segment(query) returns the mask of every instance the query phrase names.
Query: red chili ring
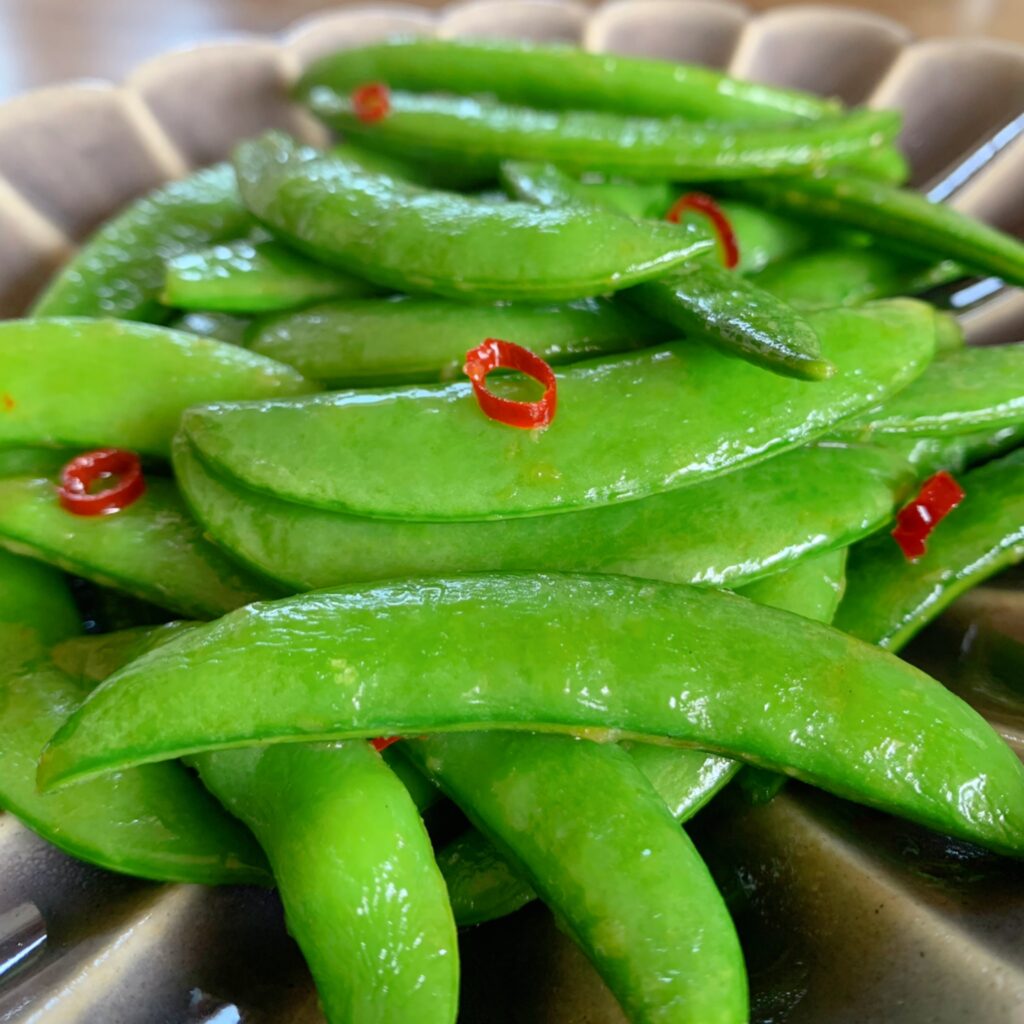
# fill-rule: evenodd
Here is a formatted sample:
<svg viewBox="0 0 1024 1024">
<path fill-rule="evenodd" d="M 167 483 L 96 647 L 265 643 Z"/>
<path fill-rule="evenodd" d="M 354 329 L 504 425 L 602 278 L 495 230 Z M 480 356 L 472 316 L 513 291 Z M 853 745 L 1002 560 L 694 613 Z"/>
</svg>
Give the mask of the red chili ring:
<svg viewBox="0 0 1024 1024">
<path fill-rule="evenodd" d="M 386 84 L 378 82 L 372 82 L 357 87 L 352 93 L 351 99 L 354 116 L 360 121 L 368 124 L 383 120 L 390 112 L 390 90 Z"/>
<path fill-rule="evenodd" d="M 371 745 L 379 752 L 399 741 L 402 737 L 388 737 L 386 738 L 375 738 L 370 740 Z"/>
<path fill-rule="evenodd" d="M 81 516 L 109 515 L 118 512 L 134 503 L 145 492 L 145 482 L 139 457 L 132 452 L 109 448 L 88 452 L 74 458 L 63 467 L 58 495 L 61 506 L 68 511 Z M 116 478 L 112 486 L 96 493 L 90 493 L 90 488 L 96 481 Z"/>
<path fill-rule="evenodd" d="M 543 359 L 519 345 L 498 339 L 487 339 L 480 346 L 467 352 L 464 371 L 471 380 L 476 397 L 483 412 L 492 419 L 517 428 L 532 429 L 546 427 L 554 418 L 557 405 L 557 383 L 553 370 Z M 533 402 L 519 401 L 499 397 L 487 389 L 486 380 L 488 373 L 499 368 L 516 370 L 531 377 L 546 388 L 541 399 Z"/>
<path fill-rule="evenodd" d="M 711 221 L 720 243 L 723 263 L 727 269 L 733 269 L 738 266 L 740 257 L 738 242 L 733 228 L 726 214 L 712 197 L 703 192 L 691 192 L 679 197 L 666 214 L 666 220 L 673 223 L 679 223 L 682 213 L 690 209 L 704 215 Z"/>
<path fill-rule="evenodd" d="M 907 559 L 913 561 L 927 553 L 925 541 L 941 520 L 960 504 L 966 493 L 948 472 L 940 471 L 924 482 L 915 498 L 897 513 L 896 527 L 890 532 Z"/>
</svg>

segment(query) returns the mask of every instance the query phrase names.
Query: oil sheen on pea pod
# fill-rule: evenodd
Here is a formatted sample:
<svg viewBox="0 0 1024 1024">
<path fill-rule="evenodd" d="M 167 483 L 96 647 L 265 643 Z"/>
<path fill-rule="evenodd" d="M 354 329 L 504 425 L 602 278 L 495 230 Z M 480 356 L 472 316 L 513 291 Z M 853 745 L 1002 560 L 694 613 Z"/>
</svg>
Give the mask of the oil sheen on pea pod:
<svg viewBox="0 0 1024 1024">
<path fill-rule="evenodd" d="M 468 305 L 441 298 L 398 296 L 386 299 L 342 299 L 260 321 L 250 334 L 249 349 L 295 368 L 305 376 L 335 387 L 451 380 L 460 375 L 468 351 L 490 336 L 522 345 L 553 365 L 602 354 L 643 347 L 675 336 L 669 327 L 601 297 L 543 306 L 520 304 Z"/>
<path fill-rule="evenodd" d="M 79 628 L 77 613 L 60 572 L 0 551 L 0 644 L 5 658 L 0 673 L 0 807 L 14 814 L 28 827 L 70 855 L 108 869 L 156 880 L 213 884 L 270 882 L 265 862 L 251 835 L 225 814 L 187 772 L 174 763 L 144 766 L 63 793 L 40 795 L 35 786 L 36 759 L 48 737 L 85 696 L 89 688 L 60 671 L 48 657 L 49 644 L 75 634 Z"/>
<path fill-rule="evenodd" d="M 738 1024 L 748 1020 L 747 982 L 742 953 L 730 916 L 706 866 L 653 787 L 626 752 L 614 746 L 562 737 L 495 731 L 408 740 L 408 751 L 502 852 L 510 856 L 605 980 L 630 1021 L 642 1024 Z"/>
<path fill-rule="evenodd" d="M 420 92 L 444 92 L 468 95 L 489 94 L 503 101 L 556 109 L 606 110 L 626 114 L 773 123 L 833 116 L 843 109 L 837 101 L 802 92 L 739 80 L 700 65 L 589 53 L 575 47 L 475 40 L 416 39 L 400 39 L 339 51 L 318 59 L 304 72 L 295 89 L 302 98 L 321 85 L 344 93 L 370 81 L 385 81 L 394 88 Z"/>
<path fill-rule="evenodd" d="M 51 478 L 14 477 L 0 480 L 0 546 L 51 564 L 106 586 L 110 586 L 185 616 L 202 618 L 219 615 L 236 607 L 278 592 L 237 565 L 205 538 L 199 525 L 189 516 L 173 483 L 149 474 L 143 496 L 113 516 L 79 516 L 64 509 L 57 500 L 56 486 Z"/>
<path fill-rule="evenodd" d="M 424 151 L 456 163 L 463 158 L 497 167 L 501 160 L 514 159 L 555 163 L 567 171 L 619 174 L 640 180 L 671 179 L 704 182 L 790 174 L 857 159 L 891 142 L 899 132 L 900 118 L 895 112 L 860 110 L 816 122 L 769 125 L 742 123 L 697 123 L 679 117 L 663 118 L 638 117 L 585 109 L 564 111 L 508 105 L 489 99 L 391 91 L 387 116 L 368 124 L 359 118 L 351 96 L 318 86 L 307 98 L 312 111 L 334 130 L 383 152 Z"/>
<path fill-rule="evenodd" d="M 113 446 L 153 455 L 166 455 L 183 410 L 192 405 L 222 399 L 265 398 L 309 392 L 314 387 L 291 368 L 232 345 L 160 327 L 107 319 L 66 318 L 56 319 L 14 320 L 0 323 L 0 364 L 3 368 L 3 400 L 0 406 L 0 445 L 42 445 L 87 448 Z"/>
<path fill-rule="evenodd" d="M 657 232 L 616 215 L 562 210 L 539 211 L 528 204 L 487 202 L 450 192 L 432 191 L 388 175 L 369 171 L 339 148 L 329 155 L 298 145 L 284 135 L 274 133 L 239 145 L 234 158 L 243 198 L 255 215 L 286 242 L 318 260 L 395 291 L 439 294 L 468 301 L 489 300 L 542 302 L 579 299 L 616 290 L 660 274 L 711 246 L 710 238 L 664 225 Z"/>
<path fill-rule="evenodd" d="M 825 626 L 724 592 L 615 576 L 484 574 L 357 585 L 248 606 L 169 642 L 110 677 L 55 735 L 41 757 L 39 779 L 43 791 L 140 763 L 250 744 L 508 728 L 660 742 L 711 750 L 803 779 L 814 785 L 1000 851 L 1024 855 L 1024 767 L 980 716 L 936 681 L 885 651 Z"/>
<path fill-rule="evenodd" d="M 165 261 L 190 250 L 244 235 L 253 227 L 253 218 L 241 202 L 233 170 L 228 164 L 220 164 L 164 186 L 128 206 L 123 212 L 100 227 L 61 271 L 33 306 L 32 315 L 42 317 L 86 316 L 163 322 L 172 314 L 157 300 L 163 285 Z"/>
<path fill-rule="evenodd" d="M 426 523 L 362 518 L 300 506 L 243 487 L 208 468 L 186 440 L 175 441 L 174 468 L 187 503 L 210 536 L 239 561 L 292 590 L 308 590 L 350 582 L 449 572 L 546 570 L 604 572 L 712 586 L 734 585 L 782 570 L 813 554 L 854 542 L 888 522 L 895 504 L 909 493 L 914 477 L 903 451 L 883 451 L 869 447 L 833 445 L 799 449 L 753 467 L 705 483 L 634 502 L 566 515 L 476 522 Z"/>
<path fill-rule="evenodd" d="M 681 343 L 579 363 L 557 372 L 558 410 L 552 425 L 542 432 L 514 429 L 485 416 L 468 382 L 340 392 L 302 399 L 215 405 L 188 410 L 181 423 L 190 440 L 209 463 L 251 487 L 305 504 L 374 517 L 425 520 L 485 519 L 581 510 L 636 499 L 703 481 L 813 440 L 842 419 L 880 403 L 916 378 L 932 358 L 935 330 L 931 307 L 909 300 L 894 300 L 854 309 L 812 313 L 811 322 L 822 341 L 823 355 L 838 367 L 834 377 L 814 384 L 773 375 L 702 345 Z"/>
<path fill-rule="evenodd" d="M 168 325 L 173 329 L 237 345 L 244 345 L 247 332 L 252 322 L 251 318 L 213 311 L 194 311 L 175 317 Z"/>
<path fill-rule="evenodd" d="M 967 473 L 958 479 L 965 492 L 963 502 L 938 524 L 926 542 L 927 554 L 910 563 L 892 537 L 884 533 L 853 547 L 849 565 L 849 588 L 837 614 L 836 625 L 850 634 L 892 650 L 898 650 L 960 594 L 1024 557 L 1024 451 L 1017 450 Z"/>
</svg>

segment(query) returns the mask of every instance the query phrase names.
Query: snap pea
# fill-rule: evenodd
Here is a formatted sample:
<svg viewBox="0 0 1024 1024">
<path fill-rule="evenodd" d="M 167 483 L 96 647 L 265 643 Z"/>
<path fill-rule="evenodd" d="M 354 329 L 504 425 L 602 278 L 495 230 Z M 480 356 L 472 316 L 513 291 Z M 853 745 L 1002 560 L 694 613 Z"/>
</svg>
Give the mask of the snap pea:
<svg viewBox="0 0 1024 1024">
<path fill-rule="evenodd" d="M 191 249 L 242 236 L 253 226 L 253 219 L 241 202 L 233 170 L 228 164 L 219 164 L 178 181 L 172 182 L 132 203 L 118 216 L 102 225 L 49 285 L 32 309 L 34 317 L 87 316 L 162 322 L 172 314 L 157 301 L 163 284 L 165 261 Z"/>
<path fill-rule="evenodd" d="M 896 434 L 878 435 L 873 439 L 872 446 L 900 454 L 919 479 L 923 479 L 942 469 L 959 472 L 973 465 L 1007 453 L 1024 443 L 1024 423 L 1013 426 L 959 435 L 940 435 L 933 437 L 915 437 Z"/>
<path fill-rule="evenodd" d="M 35 786 L 35 762 L 48 736 L 82 699 L 88 690 L 56 668 L 47 656 L 48 645 L 78 631 L 77 613 L 59 572 L 0 551 L 0 645 L 5 656 L 0 675 L 0 806 L 66 853 L 108 869 L 157 880 L 207 883 L 266 883 L 269 879 L 264 860 L 251 836 L 224 813 L 181 767 L 173 764 L 152 765 L 96 780 L 77 790 L 41 796 Z"/>
<path fill-rule="evenodd" d="M 252 321 L 247 317 L 212 311 L 192 311 L 176 317 L 168 324 L 173 329 L 238 345 L 243 345 Z"/>
<path fill-rule="evenodd" d="M 308 258 L 269 238 L 258 236 L 254 239 L 242 239 L 219 244 L 211 248 L 188 252 L 169 260 L 161 300 L 168 305 L 184 309 L 256 314 L 291 309 L 333 297 L 359 297 L 375 293 L 373 286 Z"/>
<path fill-rule="evenodd" d="M 627 350 L 670 339 L 671 331 L 660 323 L 606 299 L 584 299 L 565 304 L 541 306 L 520 304 L 467 305 L 444 299 L 402 296 L 389 299 L 343 299 L 260 321 L 250 334 L 249 349 L 287 364 L 328 386 L 351 386 L 451 380 L 460 374 L 467 352 L 491 336 L 521 344 L 553 365 L 603 353 Z"/>
<path fill-rule="evenodd" d="M 0 324 L 0 364 L 3 368 L 2 388 L 8 401 L 0 412 L 0 445 L 42 445 L 88 447 L 118 446 L 146 454 L 165 455 L 184 407 L 218 399 L 267 397 L 308 392 L 313 386 L 292 369 L 234 346 L 156 326 L 105 319 L 68 318 L 6 321 Z"/>
<path fill-rule="evenodd" d="M 663 224 L 658 231 L 609 214 L 584 215 L 577 211 L 541 211 L 527 204 L 485 202 L 452 193 L 430 191 L 394 177 L 368 171 L 338 150 L 329 156 L 298 145 L 283 135 L 273 133 L 238 147 L 234 160 L 243 197 L 256 216 L 287 242 L 322 261 L 388 288 L 410 292 L 427 292 L 455 298 L 540 301 L 572 300 L 615 290 L 660 274 L 710 246 L 710 239 Z"/>
<path fill-rule="evenodd" d="M 927 542 L 927 554 L 910 564 L 891 536 L 879 535 L 853 548 L 849 566 L 849 587 L 835 620 L 838 627 L 855 636 L 896 651 L 962 593 L 1024 557 L 1024 450 L 1018 450 L 973 470 L 959 479 L 966 493 L 963 503 L 939 524 Z"/>
<path fill-rule="evenodd" d="M 802 92 L 739 80 L 703 66 L 586 52 L 575 47 L 472 40 L 422 39 L 397 39 L 341 51 L 318 59 L 306 69 L 296 85 L 296 93 L 303 98 L 320 85 L 344 92 L 371 81 L 384 81 L 399 89 L 493 95 L 508 102 L 552 108 L 606 110 L 623 113 L 771 123 L 831 116 L 843 109 L 838 102 Z"/>
<path fill-rule="evenodd" d="M 920 194 L 839 170 L 830 170 L 824 174 L 794 177 L 782 182 L 746 182 L 734 187 L 743 196 L 793 215 L 824 223 L 839 224 L 870 232 L 877 244 L 928 261 L 954 260 L 973 271 L 998 276 L 1013 284 L 1024 285 L 1024 243 L 946 205 L 932 202 Z"/>
<path fill-rule="evenodd" d="M 144 496 L 114 516 L 82 517 L 64 510 L 57 501 L 54 483 L 48 478 L 14 477 L 0 480 L 0 546 L 28 555 L 187 616 L 196 617 L 214 616 L 275 592 L 236 565 L 203 537 L 202 531 L 186 511 L 172 482 L 150 475 Z"/>
<path fill-rule="evenodd" d="M 908 299 L 810 315 L 826 355 L 840 370 L 832 379 L 810 385 L 776 376 L 702 346 L 678 344 L 578 363 L 558 373 L 558 416 L 546 432 L 513 430 L 484 416 L 468 383 L 342 392 L 296 400 L 215 405 L 187 411 L 181 423 L 203 458 L 249 486 L 306 504 L 378 517 L 428 520 L 475 519 L 569 511 L 643 497 L 707 479 L 812 440 L 841 419 L 878 403 L 916 378 L 931 357 L 935 331 L 931 308 Z"/>
<path fill-rule="evenodd" d="M 176 636 L 194 627 L 195 623 L 187 621 L 173 621 L 162 624 L 132 627 L 102 634 L 70 636 L 55 644 L 49 652 L 53 662 L 60 670 L 71 677 L 92 684 L 100 683 L 119 668 L 150 650 L 154 649 Z"/>
<path fill-rule="evenodd" d="M 433 736 L 407 742 L 411 755 L 499 847 L 513 856 L 538 892 L 604 978 L 630 1020 L 640 1024 L 738 1024 L 748 1019 L 747 986 L 741 951 L 728 911 L 697 851 L 628 754 L 612 745 L 576 741 L 565 737 L 495 732 L 484 734 Z"/>
<path fill-rule="evenodd" d="M 177 638 L 127 666 L 98 688 L 52 739 L 40 760 L 39 781 L 43 790 L 137 764 L 259 742 L 303 741 L 515 727 L 609 738 L 647 738 L 706 749 L 785 772 L 837 793 L 998 850 L 1024 854 L 1024 767 L 982 719 L 939 684 L 887 652 L 810 621 L 727 593 L 615 576 L 489 574 L 359 585 L 246 607 Z"/>
<path fill-rule="evenodd" d="M 61 469 L 76 453 L 72 451 L 48 448 L 16 447 L 12 448 L 0 448 L 0 478 L 15 476 L 47 476 L 59 474 Z"/>
<path fill-rule="evenodd" d="M 964 329 L 954 314 L 936 309 L 936 353 L 942 353 L 955 351 L 963 348 L 966 344 L 966 339 Z"/>
<path fill-rule="evenodd" d="M 312 111 L 333 129 L 368 146 L 399 154 L 408 149 L 457 162 L 463 158 L 496 168 L 503 158 L 553 163 L 568 171 L 619 174 L 637 179 L 680 179 L 697 182 L 784 175 L 854 160 L 890 143 L 900 131 L 900 116 L 892 111 L 857 111 L 806 124 L 776 125 L 695 123 L 678 117 L 660 119 L 589 110 L 555 111 L 508 105 L 486 99 L 391 91 L 388 116 L 368 125 L 354 110 L 351 96 L 316 86 L 307 97 Z"/>
<path fill-rule="evenodd" d="M 750 468 L 690 487 L 634 502 L 565 515 L 479 522 L 425 523 L 367 519 L 305 507 L 247 489 L 207 468 L 188 443 L 178 440 L 173 459 L 179 483 L 196 517 L 213 538 L 242 563 L 296 591 L 350 582 L 434 573 L 491 570 L 550 570 L 607 572 L 702 585 L 732 585 L 780 570 L 825 549 L 854 542 L 889 521 L 895 502 L 906 495 L 913 480 L 904 452 L 835 445 L 799 449 Z"/>
</svg>

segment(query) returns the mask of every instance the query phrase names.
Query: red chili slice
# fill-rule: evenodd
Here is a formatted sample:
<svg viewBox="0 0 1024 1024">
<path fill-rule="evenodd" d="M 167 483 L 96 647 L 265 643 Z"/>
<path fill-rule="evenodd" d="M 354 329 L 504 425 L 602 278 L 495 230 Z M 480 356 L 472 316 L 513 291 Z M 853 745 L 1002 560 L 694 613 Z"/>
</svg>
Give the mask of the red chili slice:
<svg viewBox="0 0 1024 1024">
<path fill-rule="evenodd" d="M 557 403 L 557 382 L 551 367 L 542 359 L 527 349 L 513 343 L 497 339 L 487 339 L 480 346 L 467 352 L 464 371 L 471 380 L 479 405 L 487 416 L 497 421 L 517 428 L 530 429 L 545 427 L 554 419 Z M 517 370 L 531 377 L 546 389 L 540 400 L 531 402 L 511 400 L 494 395 L 486 386 L 486 376 L 497 368 Z"/>
<path fill-rule="evenodd" d="M 135 453 L 117 449 L 100 449 L 77 456 L 63 467 L 58 495 L 61 506 L 74 514 L 86 516 L 107 515 L 118 512 L 134 503 L 145 492 L 145 483 L 139 458 Z M 110 486 L 95 493 L 89 493 L 93 483 L 111 481 Z"/>
<path fill-rule="evenodd" d="M 383 119 L 390 113 L 390 91 L 386 84 L 378 82 L 373 82 L 359 86 L 353 91 L 351 99 L 354 113 L 357 119 L 364 123 L 373 123 Z"/>
<path fill-rule="evenodd" d="M 375 738 L 370 740 L 371 745 L 379 752 L 399 741 L 402 737 L 388 737 L 386 738 Z"/>
<path fill-rule="evenodd" d="M 925 554 L 927 538 L 941 520 L 960 504 L 966 493 L 948 472 L 940 471 L 925 481 L 916 497 L 897 513 L 897 526 L 890 532 L 907 559 L 913 561 Z"/>
<path fill-rule="evenodd" d="M 734 269 L 739 263 L 740 256 L 738 242 L 732 226 L 726 214 L 712 197 L 703 192 L 690 192 L 680 197 L 672 206 L 666 215 L 666 220 L 678 224 L 684 211 L 690 210 L 703 214 L 710 220 L 719 239 L 723 263 L 727 269 Z"/>
</svg>

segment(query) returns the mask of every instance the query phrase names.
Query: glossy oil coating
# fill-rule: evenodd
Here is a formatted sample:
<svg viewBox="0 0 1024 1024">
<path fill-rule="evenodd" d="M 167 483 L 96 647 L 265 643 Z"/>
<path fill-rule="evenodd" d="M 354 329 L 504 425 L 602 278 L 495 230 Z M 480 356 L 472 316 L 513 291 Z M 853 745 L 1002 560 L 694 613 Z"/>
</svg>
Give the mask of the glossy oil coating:
<svg viewBox="0 0 1024 1024">
<path fill-rule="evenodd" d="M 548 108 L 607 110 L 621 113 L 769 123 L 831 116 L 842 110 L 838 102 L 804 93 L 739 80 L 702 66 L 585 52 L 575 47 L 472 40 L 394 39 L 384 43 L 344 50 L 319 59 L 304 72 L 295 89 L 301 98 L 320 85 L 343 93 L 370 81 L 385 81 L 395 88 L 468 94 L 491 94 L 504 101 Z"/>
<path fill-rule="evenodd" d="M 566 515 L 461 523 L 423 523 L 367 519 L 300 506 L 243 487 L 209 470 L 187 442 L 178 439 L 174 457 L 177 479 L 193 512 L 215 541 L 244 563 L 295 591 L 350 582 L 434 573 L 492 570 L 547 570 L 607 572 L 702 585 L 731 585 L 781 570 L 817 552 L 851 543 L 885 524 L 896 504 L 909 494 L 914 476 L 903 453 L 856 446 L 808 447 L 712 481 L 630 503 Z"/>
<path fill-rule="evenodd" d="M 312 390 L 312 385 L 289 367 L 231 345 L 165 328 L 108 319 L 60 318 L 0 322 L 0 364 L 3 368 L 2 390 L 9 400 L 0 411 L 0 445 L 45 445 L 84 448 L 117 447 L 154 455 L 166 455 L 182 411 L 189 406 L 222 398 L 251 398 L 300 394 Z"/>
<path fill-rule="evenodd" d="M 224 163 L 199 172 L 183 180 L 170 183 L 131 204 L 120 215 L 101 226 L 44 292 L 32 310 L 32 316 L 107 316 L 119 319 L 165 321 L 171 313 L 157 301 L 163 285 L 165 261 L 195 248 L 245 235 L 254 222 L 241 201 L 232 167 Z"/>
<path fill-rule="evenodd" d="M 485 166 L 495 166 L 505 158 L 555 163 L 567 171 L 597 171 L 643 179 L 670 179 L 697 182 L 741 179 L 792 173 L 855 160 L 891 142 L 899 132 L 900 117 L 892 111 L 858 111 L 807 124 L 769 125 L 695 123 L 678 117 L 656 119 L 585 110 L 555 111 L 512 106 L 485 99 L 392 91 L 388 116 L 367 125 L 354 112 L 351 97 L 319 86 L 308 95 L 309 106 L 328 126 L 366 145 L 397 153 L 422 151 L 457 163 L 464 156 Z"/>
<path fill-rule="evenodd" d="M 11 812 L 32 829 L 69 854 L 109 869 L 156 880 L 206 883 L 268 883 L 265 863 L 252 837 L 224 813 L 180 766 L 172 764 L 151 765 L 92 782 L 78 790 L 40 796 L 35 787 L 35 761 L 49 734 L 80 702 L 89 689 L 62 672 L 47 657 L 48 644 L 78 632 L 77 614 L 61 575 L 53 570 L 0 551 L 0 645 L 4 659 L 0 674 L 0 807 Z"/>
<path fill-rule="evenodd" d="M 941 522 L 927 540 L 927 553 L 911 565 L 891 537 L 884 533 L 853 548 L 849 566 L 849 588 L 837 616 L 836 625 L 851 634 L 896 651 L 962 593 L 1024 557 L 1024 451 L 1019 450 L 971 471 L 958 479 L 967 494 L 960 506 Z"/>
<path fill-rule="evenodd" d="M 782 771 L 838 793 L 1007 853 L 1024 854 L 1024 767 L 978 714 L 925 674 L 879 649 L 824 626 L 723 592 L 609 576 L 486 574 L 354 586 L 250 606 L 173 640 L 112 676 L 56 734 L 41 758 L 39 780 L 43 789 L 153 760 L 252 744 L 517 727 L 602 737 L 650 738 L 708 749 Z"/>
<path fill-rule="evenodd" d="M 480 299 L 540 301 L 570 300 L 613 291 L 660 274 L 711 246 L 710 239 L 664 225 L 658 232 L 611 214 L 585 216 L 576 211 L 540 210 L 527 204 L 485 201 L 452 193 L 428 190 L 388 175 L 365 170 L 361 163 L 338 150 L 329 155 L 298 145 L 283 135 L 273 133 L 238 147 L 234 158 L 243 198 L 257 217 L 286 241 L 316 258 L 378 284 L 399 291 L 432 293 L 467 300 Z"/>
<path fill-rule="evenodd" d="M 0 480 L 0 546 L 29 555 L 107 586 L 111 586 L 185 616 L 203 618 L 220 614 L 244 604 L 273 594 L 275 590 L 252 577 L 205 539 L 198 524 L 189 516 L 174 485 L 165 479 L 149 477 L 145 494 L 136 502 L 113 516 L 81 517 L 65 511 L 57 501 L 55 483 L 49 478 L 16 477 Z"/>
<path fill-rule="evenodd" d="M 613 745 L 523 733 L 492 732 L 484 734 L 434 736 L 408 741 L 410 752 L 498 848 L 510 854 L 574 940 L 583 948 L 634 1024 L 740 1024 L 748 1020 L 747 989 L 742 953 L 728 911 L 705 865 L 656 792 L 628 754 Z"/>
<path fill-rule="evenodd" d="M 169 324 L 172 328 L 203 337 L 207 337 L 238 345 L 244 344 L 246 334 L 252 321 L 247 317 L 215 312 L 201 312 L 196 311 L 176 316 Z"/>
<path fill-rule="evenodd" d="M 907 299 L 811 315 L 811 322 L 837 372 L 831 380 L 809 383 L 780 377 L 702 345 L 681 343 L 577 364 L 558 373 L 558 415 L 544 432 L 511 429 L 482 415 L 469 383 L 342 392 L 299 400 L 215 405 L 188 411 L 181 422 L 190 439 L 207 461 L 250 486 L 307 504 L 378 517 L 430 520 L 497 518 L 594 507 L 639 498 L 701 481 L 815 439 L 843 418 L 880 402 L 915 379 L 932 357 L 935 330 L 931 308 Z"/>
</svg>

